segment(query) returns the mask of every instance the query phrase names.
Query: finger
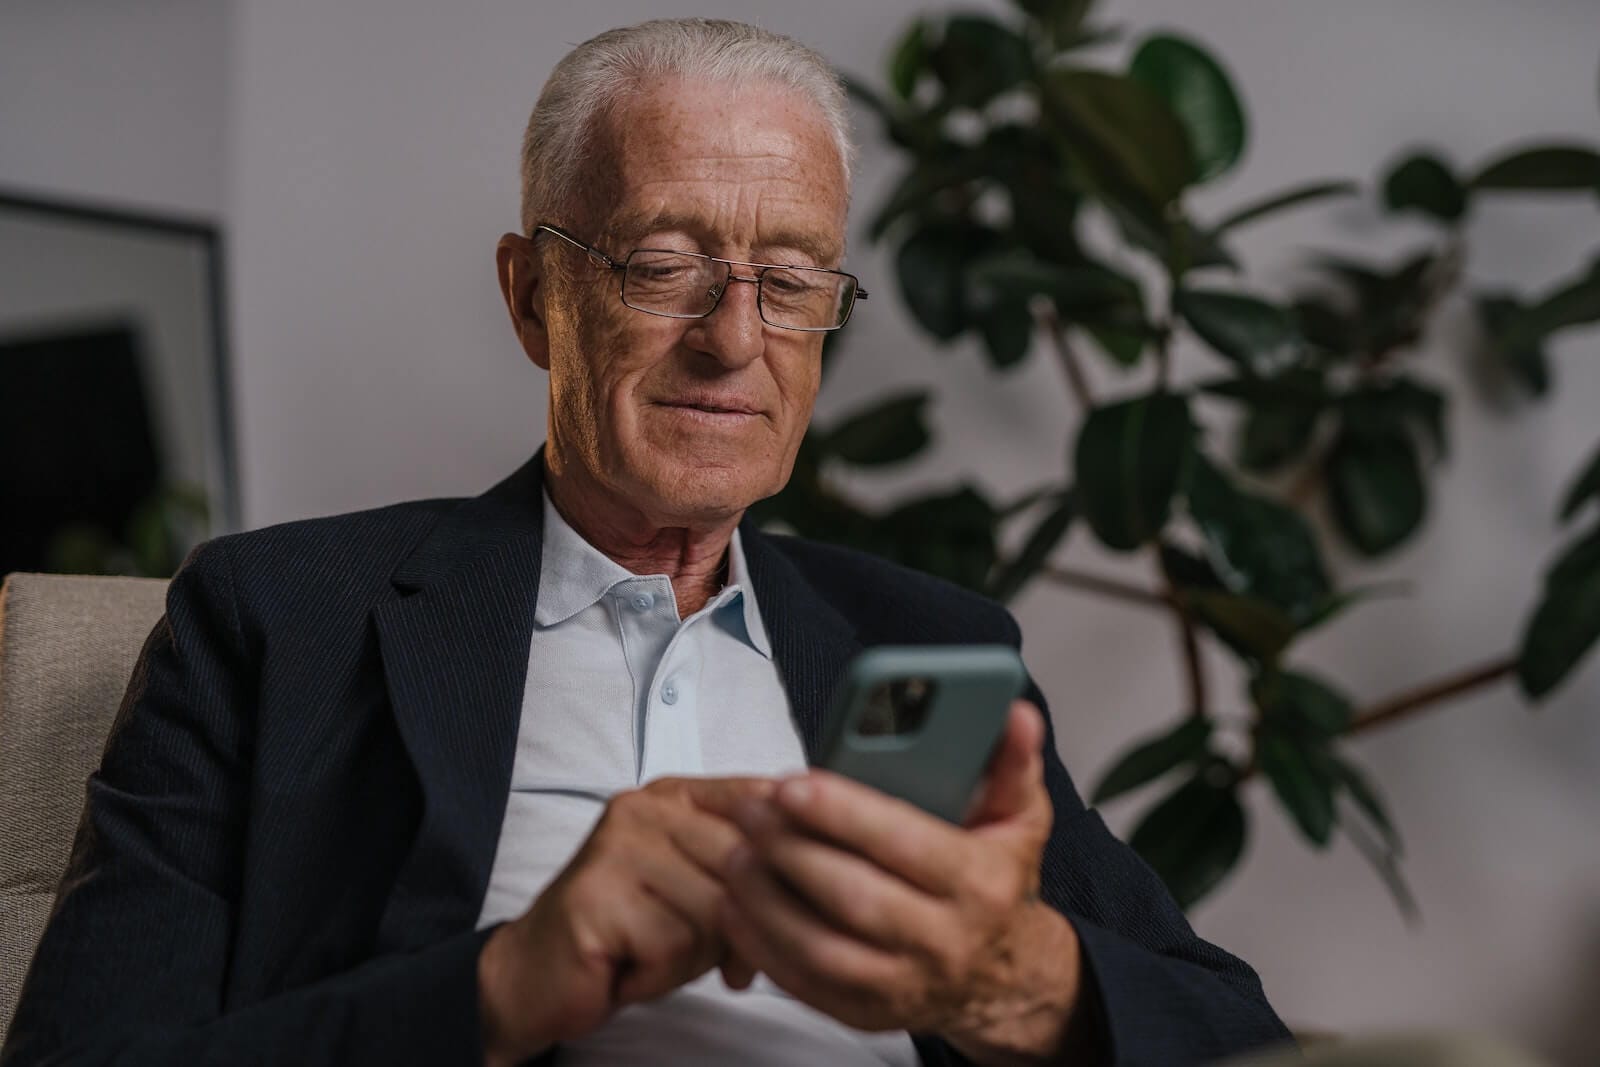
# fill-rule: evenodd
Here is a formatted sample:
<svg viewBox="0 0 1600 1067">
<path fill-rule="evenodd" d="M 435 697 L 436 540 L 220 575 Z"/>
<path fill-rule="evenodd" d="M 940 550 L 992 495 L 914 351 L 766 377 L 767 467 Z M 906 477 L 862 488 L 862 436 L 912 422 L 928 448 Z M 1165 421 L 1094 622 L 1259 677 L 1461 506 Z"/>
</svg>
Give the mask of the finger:
<svg viewBox="0 0 1600 1067">
<path fill-rule="evenodd" d="M 731 818 L 714 815 L 698 809 L 688 809 L 669 817 L 662 828 L 672 847 L 707 875 L 720 882 L 732 852 L 744 842 L 745 836 Z M 745 803 L 765 803 L 752 797 L 746 797 Z"/>
<path fill-rule="evenodd" d="M 741 814 L 741 824 L 758 856 L 799 899 L 836 927 L 865 941 L 889 950 L 923 950 L 938 937 L 948 913 L 938 901 L 868 860 L 791 829 L 788 823 L 770 804 L 753 803 Z"/>
<path fill-rule="evenodd" d="M 839 775 L 816 769 L 781 782 L 774 794 L 774 803 L 797 827 L 854 852 L 926 892 L 939 897 L 952 897 L 958 889 L 969 850 L 961 829 L 906 802 Z"/>
<path fill-rule="evenodd" d="M 774 879 L 753 853 L 743 853 L 730 869 L 730 893 L 722 914 L 724 935 L 740 956 L 795 998 L 852 1025 L 880 1028 L 894 1023 L 881 1017 L 881 1000 L 905 983 L 904 966 L 894 956 L 850 938 L 821 921 Z"/>
<path fill-rule="evenodd" d="M 719 967 L 724 984 L 734 990 L 745 990 L 753 983 L 757 970 L 731 949 Z"/>
<path fill-rule="evenodd" d="M 661 787 L 692 802 L 697 807 L 707 812 L 731 819 L 737 806 L 747 799 L 769 797 L 776 784 L 775 779 L 756 777 L 686 778 L 659 779 L 646 788 Z"/>
<path fill-rule="evenodd" d="M 618 962 L 613 998 L 618 1006 L 660 998 L 699 976 L 715 965 L 723 939 L 719 929 L 714 938 L 708 938 L 677 910 L 648 890 L 640 887 L 634 892 L 619 895 L 608 916 L 619 928 L 625 949 Z"/>
<path fill-rule="evenodd" d="M 1012 702 L 1005 730 L 987 769 L 983 785 L 965 822 L 969 828 L 1022 815 L 1038 804 L 1043 794 L 1043 776 L 1042 749 L 1045 733 L 1042 715 L 1031 702 L 1020 700 Z"/>
<path fill-rule="evenodd" d="M 719 909 L 726 890 L 721 880 L 665 841 L 637 845 L 633 866 L 634 876 L 662 905 L 672 909 L 696 930 L 697 935 L 720 950 L 717 922 Z M 738 831 L 729 825 L 728 831 L 736 836 Z"/>
</svg>

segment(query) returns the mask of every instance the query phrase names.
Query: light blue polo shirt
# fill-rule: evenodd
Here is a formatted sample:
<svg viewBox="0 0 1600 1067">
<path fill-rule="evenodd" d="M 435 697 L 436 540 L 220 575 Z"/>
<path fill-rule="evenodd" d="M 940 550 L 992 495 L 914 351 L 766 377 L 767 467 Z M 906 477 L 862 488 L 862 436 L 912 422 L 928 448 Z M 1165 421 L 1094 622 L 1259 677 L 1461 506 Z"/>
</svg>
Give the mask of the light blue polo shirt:
<svg viewBox="0 0 1600 1067">
<path fill-rule="evenodd" d="M 613 794 L 667 775 L 781 775 L 805 769 L 805 757 L 749 579 L 738 531 L 732 537 L 727 585 L 698 612 L 681 621 L 669 577 L 633 574 L 590 545 L 561 516 L 545 495 L 542 566 L 511 788 L 478 928 L 519 917 L 576 852 Z M 714 970 L 659 1001 L 627 1007 L 586 1039 L 562 1047 L 559 1063 L 576 1065 L 760 1063 L 781 1067 L 914 1065 L 919 1061 L 908 1034 L 871 1034 L 848 1028 L 783 994 L 763 976 L 746 992 L 731 991 Z"/>
</svg>

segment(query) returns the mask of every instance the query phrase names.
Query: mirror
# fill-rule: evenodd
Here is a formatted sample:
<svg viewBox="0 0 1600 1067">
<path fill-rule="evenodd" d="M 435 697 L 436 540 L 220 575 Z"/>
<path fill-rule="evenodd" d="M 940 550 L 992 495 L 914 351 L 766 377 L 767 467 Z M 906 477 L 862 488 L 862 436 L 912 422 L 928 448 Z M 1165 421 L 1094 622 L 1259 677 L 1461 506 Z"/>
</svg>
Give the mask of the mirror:
<svg viewBox="0 0 1600 1067">
<path fill-rule="evenodd" d="M 169 575 L 196 541 L 238 526 L 238 492 L 224 340 L 221 239 L 215 224 L 53 200 L 0 190 L 0 516 L 0 575 L 16 570 Z"/>
</svg>

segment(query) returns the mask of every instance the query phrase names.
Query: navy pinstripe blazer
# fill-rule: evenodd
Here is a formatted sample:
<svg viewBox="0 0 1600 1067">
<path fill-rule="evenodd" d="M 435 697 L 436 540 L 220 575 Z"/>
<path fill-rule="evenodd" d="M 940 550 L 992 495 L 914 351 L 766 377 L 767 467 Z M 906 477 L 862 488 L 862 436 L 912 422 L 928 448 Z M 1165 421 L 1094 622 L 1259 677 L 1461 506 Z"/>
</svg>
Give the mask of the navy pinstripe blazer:
<svg viewBox="0 0 1600 1067">
<path fill-rule="evenodd" d="M 143 652 L 96 774 L 61 892 L 29 975 L 0 1064 L 230 1065 L 481 1064 L 475 959 L 487 933 L 474 932 L 508 793 L 541 559 L 541 454 L 486 495 L 463 501 L 428 501 L 223 537 L 198 549 L 170 587 L 167 610 Z M 1197 938 L 1152 873 L 1083 806 L 1056 754 L 1052 735 L 1045 749 L 1056 823 L 1042 862 L 1042 894 L 1077 926 L 1099 1024 L 1115 1062 L 1171 1067 L 1287 1038 L 1248 966 Z M 878 643 L 1019 642 L 1017 627 L 1001 607 L 942 582 L 851 551 L 744 530 L 748 564 L 804 745 L 814 752 L 833 683 L 856 650 Z M 945 1043 L 918 1035 L 917 1048 L 930 1065 L 961 1062 Z"/>
</svg>

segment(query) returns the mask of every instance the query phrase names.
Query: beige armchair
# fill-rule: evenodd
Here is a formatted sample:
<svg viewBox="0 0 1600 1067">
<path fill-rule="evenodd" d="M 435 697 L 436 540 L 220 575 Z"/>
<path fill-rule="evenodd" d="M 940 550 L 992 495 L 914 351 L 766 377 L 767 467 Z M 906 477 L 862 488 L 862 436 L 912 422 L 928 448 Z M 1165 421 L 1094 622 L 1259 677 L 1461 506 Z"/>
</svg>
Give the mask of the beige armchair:
<svg viewBox="0 0 1600 1067">
<path fill-rule="evenodd" d="M 98 764 L 107 733 L 143 643 L 164 610 L 165 580 L 22 574 L 10 574 L 0 588 L 0 1041 L 9 1027 L 24 974 L 43 929 L 68 856 L 83 804 L 85 780 Z"/>
</svg>

